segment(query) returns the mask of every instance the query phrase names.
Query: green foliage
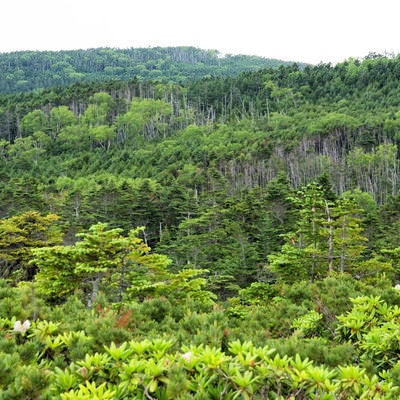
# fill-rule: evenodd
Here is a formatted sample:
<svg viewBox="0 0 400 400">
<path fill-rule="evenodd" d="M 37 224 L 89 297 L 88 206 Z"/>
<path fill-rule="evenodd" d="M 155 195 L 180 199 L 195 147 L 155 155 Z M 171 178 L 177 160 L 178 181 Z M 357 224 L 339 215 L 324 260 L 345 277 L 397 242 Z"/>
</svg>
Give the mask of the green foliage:
<svg viewBox="0 0 400 400">
<path fill-rule="evenodd" d="M 351 116 L 334 112 L 327 115 L 320 117 L 317 121 L 313 121 L 313 122 L 309 127 L 309 134 L 312 135 L 319 134 L 326 135 L 338 130 L 347 132 L 356 131 L 362 124 L 359 120 Z"/>
<path fill-rule="evenodd" d="M 35 277 L 36 286 L 41 294 L 55 302 L 74 292 L 74 290 L 78 288 L 79 282 L 75 277 L 73 263 L 73 254 L 70 246 L 56 246 L 52 247 L 46 247 L 34 249 L 32 252 L 33 256 L 31 262 L 38 266 L 39 270 Z"/>
<path fill-rule="evenodd" d="M 320 322 L 323 317 L 323 315 L 313 310 L 306 314 L 302 316 L 303 317 L 298 318 L 293 321 L 292 326 L 295 330 L 295 334 L 304 337 L 311 337 L 315 335 L 319 335 Z"/>
<path fill-rule="evenodd" d="M 60 230 L 54 224 L 59 218 L 56 214 L 50 214 L 43 216 L 37 212 L 27 212 L 17 216 L 0 220 L 0 242 L 1 254 L 0 258 L 2 278 L 10 278 L 17 282 L 21 280 L 32 280 L 36 272 L 36 266 L 29 263 L 32 249 L 39 247 L 57 244 L 61 242 L 62 238 Z"/>
<path fill-rule="evenodd" d="M 370 368 L 376 371 L 386 370 L 392 368 L 398 361 L 398 353 L 399 347 L 397 338 L 399 326 L 400 310 L 398 306 L 390 306 L 378 296 L 374 297 L 367 297 L 365 296 L 351 299 L 353 306 L 352 310 L 345 315 L 338 316 L 339 324 L 337 330 L 340 339 L 350 341 L 356 344 L 362 365 Z"/>
<path fill-rule="evenodd" d="M 250 286 L 239 291 L 240 298 L 246 303 L 251 304 L 255 304 L 264 303 L 264 304 L 275 297 L 279 295 L 280 288 L 279 285 L 272 284 L 268 283 L 258 282 L 253 282 Z"/>
</svg>

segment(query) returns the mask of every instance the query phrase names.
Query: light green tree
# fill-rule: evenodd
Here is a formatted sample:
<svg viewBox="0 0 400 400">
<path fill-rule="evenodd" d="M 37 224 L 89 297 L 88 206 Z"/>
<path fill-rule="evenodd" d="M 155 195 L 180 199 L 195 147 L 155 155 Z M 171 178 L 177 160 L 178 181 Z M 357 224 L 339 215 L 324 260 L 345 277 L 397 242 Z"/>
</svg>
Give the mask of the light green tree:
<svg viewBox="0 0 400 400">
<path fill-rule="evenodd" d="M 65 246 L 44 247 L 33 250 L 33 257 L 30 264 L 38 266 L 39 270 L 35 280 L 38 291 L 51 301 L 61 301 L 76 290 L 81 289 L 87 296 L 87 305 L 91 308 L 101 290 L 112 302 L 129 301 L 135 298 L 142 299 L 147 296 L 171 296 L 177 299 L 193 298 L 206 303 L 212 302 L 214 296 L 209 292 L 204 290 L 207 281 L 202 276 L 207 271 L 201 270 L 184 270 L 175 274 L 169 271 L 170 259 L 164 255 L 154 253 L 138 235 L 144 228 L 137 228 L 130 231 L 128 235 L 123 235 L 120 228 L 107 229 L 107 224 L 99 223 L 92 226 L 88 230 L 76 235 L 80 240 L 73 245 Z"/>
<path fill-rule="evenodd" d="M 31 211 L 13 217 L 0 220 L 0 269 L 2 278 L 10 278 L 15 281 L 26 280 L 32 280 L 36 273 L 37 267 L 34 263 L 30 263 L 32 249 L 45 246 L 58 245 L 62 239 L 61 231 L 56 227 L 56 221 L 60 218 L 54 214 L 49 214 L 43 217 L 40 213 Z"/>
<path fill-rule="evenodd" d="M 136 237 L 137 231 L 133 231 L 126 237 L 122 235 L 122 229 L 118 228 L 108 229 L 107 224 L 99 223 L 92 226 L 86 231 L 76 235 L 79 240 L 74 245 L 37 248 L 33 252 L 33 258 L 31 262 L 39 267 L 39 271 L 36 277 L 37 287 L 48 298 L 61 300 L 78 288 L 88 291 L 88 306 L 91 307 L 97 296 L 100 289 L 113 292 L 113 288 L 109 286 L 113 277 L 118 276 L 118 280 L 113 283 L 117 285 L 114 291 L 118 289 L 120 298 L 125 287 L 126 266 L 128 262 L 128 256 L 132 257 L 135 252 L 145 252 L 148 248 L 142 245 L 141 240 Z"/>
<path fill-rule="evenodd" d="M 111 119 L 111 114 L 114 104 L 114 99 L 108 93 L 104 92 L 99 92 L 90 97 L 89 101 L 90 103 L 83 115 L 82 120 L 84 124 L 90 127 L 101 125 L 107 125 L 112 122 Z"/>
<path fill-rule="evenodd" d="M 64 127 L 70 126 L 76 124 L 76 118 L 72 111 L 66 106 L 58 106 L 60 107 L 55 107 L 51 109 L 49 118 L 50 134 L 54 140 Z"/>
<path fill-rule="evenodd" d="M 149 140 L 157 138 L 160 136 L 166 137 L 168 125 L 172 115 L 172 105 L 161 100 L 147 99 L 134 99 L 131 103 L 129 110 L 126 114 L 122 114 L 117 117 L 115 122 L 119 139 L 124 142 L 133 136 L 141 136 L 145 139 Z"/>
<path fill-rule="evenodd" d="M 110 147 L 111 145 L 111 141 L 115 136 L 115 131 L 113 127 L 110 127 L 106 125 L 99 125 L 90 128 L 87 133 L 91 140 L 95 142 L 95 144 L 97 144 L 103 149 L 107 151 Z"/>
<path fill-rule="evenodd" d="M 40 131 L 47 131 L 48 118 L 46 114 L 41 110 L 35 110 L 28 113 L 21 119 L 20 128 L 23 136 L 27 136 L 31 135 L 35 132 Z"/>
</svg>

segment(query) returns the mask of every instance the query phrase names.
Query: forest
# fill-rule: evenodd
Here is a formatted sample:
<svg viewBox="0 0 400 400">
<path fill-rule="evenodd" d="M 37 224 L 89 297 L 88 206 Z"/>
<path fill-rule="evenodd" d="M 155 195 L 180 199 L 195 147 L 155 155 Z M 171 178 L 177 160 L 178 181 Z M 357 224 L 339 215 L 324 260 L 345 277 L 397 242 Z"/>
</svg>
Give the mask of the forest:
<svg viewBox="0 0 400 400">
<path fill-rule="evenodd" d="M 220 57 L 214 52 L 190 48 L 158 48 L 123 52 L 111 49 L 43 54 L 39 52 L 0 55 L 0 68 L 21 62 L 27 83 L 22 85 L 11 74 L 7 85 L 0 81 L 0 399 L 395 399 L 400 395 L 400 237 L 400 151 L 400 56 L 374 54 L 336 64 L 302 65 L 294 63 L 259 64 L 243 56 Z M 176 65 L 152 76 L 125 69 L 132 57 Z M 55 65 L 65 56 L 78 72 L 78 63 L 86 75 L 77 80 L 60 79 Z M 47 65 L 39 81 L 29 73 Z M 125 72 L 110 77 L 108 67 Z M 198 75 L 184 68 L 194 62 Z"/>
<path fill-rule="evenodd" d="M 232 76 L 244 71 L 277 66 L 290 63 L 283 61 L 255 56 L 223 54 L 216 50 L 205 50 L 189 46 L 173 47 L 133 48 L 127 49 L 105 48 L 98 48 L 82 50 L 58 51 L 23 51 L 0 54 L 0 93 L 16 93 L 68 85 L 73 83 L 116 80 L 129 81 L 134 77 L 141 81 L 153 81 L 182 83 L 199 79 L 205 76 Z"/>
</svg>

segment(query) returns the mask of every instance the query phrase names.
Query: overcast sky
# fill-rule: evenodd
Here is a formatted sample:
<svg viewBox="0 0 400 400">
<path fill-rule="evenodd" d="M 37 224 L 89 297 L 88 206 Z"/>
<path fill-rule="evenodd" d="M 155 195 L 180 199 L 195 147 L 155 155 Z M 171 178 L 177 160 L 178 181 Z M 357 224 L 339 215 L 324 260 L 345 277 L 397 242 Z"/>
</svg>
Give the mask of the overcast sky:
<svg viewBox="0 0 400 400">
<path fill-rule="evenodd" d="M 320 62 L 339 62 L 352 57 L 364 57 L 370 52 L 400 53 L 400 27 L 399 20 L 400 2 L 396 0 L 370 1 L 366 0 L 136 0 L 4 0 L 1 6 L 0 39 L 0 53 L 23 50 L 63 50 L 102 47 L 116 47 L 121 48 L 188 45 L 206 49 L 215 49 L 223 53 L 256 55 L 290 61 L 301 61 L 316 64 Z"/>
</svg>

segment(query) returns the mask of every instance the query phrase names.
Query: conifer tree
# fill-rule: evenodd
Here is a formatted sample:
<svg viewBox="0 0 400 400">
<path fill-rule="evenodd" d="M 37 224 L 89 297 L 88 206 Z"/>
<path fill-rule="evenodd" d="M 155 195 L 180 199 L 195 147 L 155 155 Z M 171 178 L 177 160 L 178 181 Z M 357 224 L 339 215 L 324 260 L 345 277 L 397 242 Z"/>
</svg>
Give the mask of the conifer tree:
<svg viewBox="0 0 400 400">
<path fill-rule="evenodd" d="M 312 281 L 317 278 L 319 279 L 334 271 L 341 273 L 346 272 L 351 272 L 353 266 L 361 260 L 362 251 L 366 248 L 365 244 L 367 240 L 362 234 L 361 221 L 359 215 L 361 211 L 351 199 L 338 199 L 334 201 L 327 200 L 326 192 L 322 186 L 312 183 L 300 190 L 292 200 L 298 210 L 298 218 L 296 229 L 292 232 L 284 235 L 286 241 L 279 252 L 269 256 L 270 268 L 285 281 L 293 281 L 307 277 Z"/>
</svg>

